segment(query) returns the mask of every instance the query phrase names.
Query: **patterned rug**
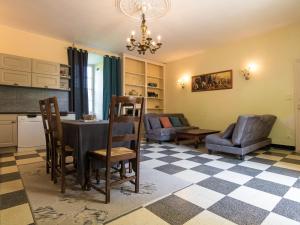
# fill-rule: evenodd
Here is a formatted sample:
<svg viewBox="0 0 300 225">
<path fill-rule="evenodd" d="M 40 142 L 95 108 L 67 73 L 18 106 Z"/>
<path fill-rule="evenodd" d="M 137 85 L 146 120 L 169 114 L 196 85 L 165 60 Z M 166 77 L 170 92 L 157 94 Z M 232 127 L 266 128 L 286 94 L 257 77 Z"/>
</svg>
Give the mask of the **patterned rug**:
<svg viewBox="0 0 300 225">
<path fill-rule="evenodd" d="M 59 181 L 57 186 L 50 181 L 50 176 L 45 173 L 45 167 L 44 162 L 19 166 L 20 172 L 33 214 L 36 224 L 40 225 L 53 224 L 63 224 L 69 225 L 82 224 L 86 225 L 97 224 L 101 224 L 106 221 L 111 220 L 134 210 L 154 200 L 162 197 L 177 190 L 179 190 L 191 184 L 190 182 L 184 181 L 179 178 L 173 177 L 163 173 L 144 166 L 141 169 L 140 193 L 134 193 L 134 186 L 128 182 L 120 186 L 116 186 L 111 192 L 111 204 L 104 204 L 104 195 L 93 189 L 90 191 L 82 191 L 79 185 L 75 183 L 75 178 L 68 176 L 66 193 L 61 195 Z"/>
</svg>

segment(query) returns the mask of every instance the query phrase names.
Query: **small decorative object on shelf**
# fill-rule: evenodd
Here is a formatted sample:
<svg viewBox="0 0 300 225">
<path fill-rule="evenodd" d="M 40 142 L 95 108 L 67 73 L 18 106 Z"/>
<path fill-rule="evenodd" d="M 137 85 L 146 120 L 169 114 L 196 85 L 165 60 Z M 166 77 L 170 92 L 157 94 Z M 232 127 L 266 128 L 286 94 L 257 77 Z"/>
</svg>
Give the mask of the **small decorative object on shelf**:
<svg viewBox="0 0 300 225">
<path fill-rule="evenodd" d="M 148 87 L 157 87 L 158 86 L 157 83 L 150 82 L 149 84 L 148 82 Z"/>
<path fill-rule="evenodd" d="M 161 107 L 158 105 L 155 106 L 156 110 L 157 109 Z"/>
<path fill-rule="evenodd" d="M 65 77 L 69 77 L 69 66 L 61 64 L 60 67 L 60 76 Z"/>
<path fill-rule="evenodd" d="M 96 119 L 96 115 L 88 114 L 84 114 L 83 117 L 83 121 L 86 122 L 95 121 Z"/>
<path fill-rule="evenodd" d="M 149 90 L 147 93 L 149 98 L 150 97 L 158 98 L 158 94 L 154 92 L 149 92 Z"/>
<path fill-rule="evenodd" d="M 138 92 L 136 90 L 132 89 L 131 92 L 130 90 L 128 94 L 132 96 L 138 96 Z"/>
</svg>

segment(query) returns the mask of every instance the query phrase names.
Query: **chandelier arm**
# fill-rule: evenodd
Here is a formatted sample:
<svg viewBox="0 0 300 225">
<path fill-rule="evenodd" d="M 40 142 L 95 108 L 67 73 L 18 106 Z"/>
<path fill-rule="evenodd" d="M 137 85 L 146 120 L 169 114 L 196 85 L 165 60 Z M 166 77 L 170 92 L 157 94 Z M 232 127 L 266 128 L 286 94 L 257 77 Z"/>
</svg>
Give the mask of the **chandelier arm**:
<svg viewBox="0 0 300 225">
<path fill-rule="evenodd" d="M 147 52 L 148 48 L 151 54 L 155 54 L 156 50 L 160 48 L 163 45 L 160 42 L 156 44 L 150 36 L 150 32 L 148 30 L 146 23 L 145 15 L 143 12 L 142 16 L 141 29 L 141 40 L 139 41 L 135 40 L 134 35 L 134 31 L 131 36 L 131 37 L 128 42 L 128 45 L 126 46 L 129 51 L 133 51 L 133 50 L 137 49 L 138 53 L 143 55 Z M 160 38 L 157 40 L 160 41 Z"/>
<path fill-rule="evenodd" d="M 136 47 L 134 46 L 128 45 L 126 46 L 129 51 L 131 51 L 135 50 Z"/>
</svg>

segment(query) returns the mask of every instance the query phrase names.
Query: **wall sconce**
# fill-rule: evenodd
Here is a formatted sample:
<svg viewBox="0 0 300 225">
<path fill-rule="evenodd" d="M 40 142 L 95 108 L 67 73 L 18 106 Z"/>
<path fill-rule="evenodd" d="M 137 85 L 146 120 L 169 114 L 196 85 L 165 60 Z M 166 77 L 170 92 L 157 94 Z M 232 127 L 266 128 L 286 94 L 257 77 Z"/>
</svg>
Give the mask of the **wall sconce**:
<svg viewBox="0 0 300 225">
<path fill-rule="evenodd" d="M 241 70 L 241 74 L 244 76 L 245 80 L 249 80 L 250 78 L 251 73 L 255 71 L 257 67 L 257 65 L 252 63 L 248 65 L 247 68 Z"/>
<path fill-rule="evenodd" d="M 177 80 L 177 84 L 179 84 L 180 85 L 182 89 L 184 89 L 186 84 L 187 84 L 189 80 L 189 76 L 188 75 L 184 75 L 184 76 Z"/>
</svg>

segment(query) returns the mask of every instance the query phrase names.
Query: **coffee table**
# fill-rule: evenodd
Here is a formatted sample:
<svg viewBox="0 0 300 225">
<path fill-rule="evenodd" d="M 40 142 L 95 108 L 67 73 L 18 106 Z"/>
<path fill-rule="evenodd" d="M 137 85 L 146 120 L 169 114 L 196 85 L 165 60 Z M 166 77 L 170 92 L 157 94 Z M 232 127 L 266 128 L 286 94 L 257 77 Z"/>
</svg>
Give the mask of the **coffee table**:
<svg viewBox="0 0 300 225">
<path fill-rule="evenodd" d="M 175 137 L 175 141 L 178 146 L 179 144 L 179 139 L 184 139 L 193 140 L 195 148 L 198 148 L 199 143 L 208 135 L 210 134 L 219 133 L 220 131 L 204 129 L 190 129 L 186 130 L 180 130 L 176 131 Z"/>
</svg>

